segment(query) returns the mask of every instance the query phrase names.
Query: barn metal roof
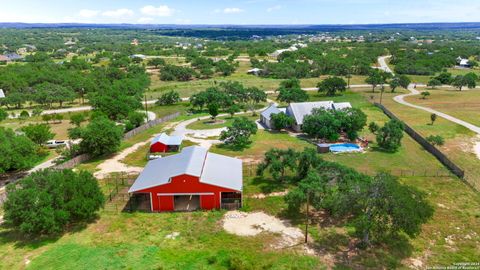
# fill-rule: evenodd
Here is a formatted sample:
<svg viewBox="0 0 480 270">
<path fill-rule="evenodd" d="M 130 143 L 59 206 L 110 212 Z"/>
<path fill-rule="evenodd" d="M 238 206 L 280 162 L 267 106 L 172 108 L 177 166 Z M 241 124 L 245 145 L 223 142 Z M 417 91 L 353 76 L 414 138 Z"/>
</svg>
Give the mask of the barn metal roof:
<svg viewBox="0 0 480 270">
<path fill-rule="evenodd" d="M 243 179 L 242 160 L 225 156 L 212 153 L 208 153 L 205 162 L 202 175 L 200 179 L 200 182 L 213 185 L 232 189 L 241 191 L 243 184 Z"/>
<path fill-rule="evenodd" d="M 305 116 L 311 114 L 313 109 L 321 109 L 319 108 L 328 109 L 333 109 L 333 101 L 322 101 L 320 102 L 311 102 L 295 103 L 291 103 L 289 106 L 290 110 L 293 115 L 292 115 L 295 119 L 296 123 L 299 125 L 303 124 L 303 120 Z"/>
<path fill-rule="evenodd" d="M 185 148 L 178 154 L 150 161 L 149 162 L 129 190 L 129 193 L 138 191 L 157 186 L 169 183 L 170 179 L 173 177 L 184 174 L 199 177 L 201 182 L 204 183 L 236 190 L 242 190 L 243 180 L 242 161 L 238 159 L 232 158 L 226 156 L 209 153 L 206 148 L 195 146 Z"/>
<path fill-rule="evenodd" d="M 166 145 L 181 145 L 183 138 L 182 136 L 170 136 L 165 133 L 162 133 L 154 138 L 151 143 L 151 145 L 155 144 L 155 143 L 159 142 Z"/>
</svg>

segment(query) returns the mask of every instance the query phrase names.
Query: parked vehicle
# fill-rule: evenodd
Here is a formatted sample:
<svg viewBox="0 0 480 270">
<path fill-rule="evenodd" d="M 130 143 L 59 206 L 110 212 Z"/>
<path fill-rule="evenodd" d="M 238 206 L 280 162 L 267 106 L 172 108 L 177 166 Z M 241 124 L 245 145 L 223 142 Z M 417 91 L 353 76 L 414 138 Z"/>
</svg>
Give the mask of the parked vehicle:
<svg viewBox="0 0 480 270">
<path fill-rule="evenodd" d="M 148 160 L 153 160 L 158 159 L 163 157 L 160 155 L 151 154 L 147 156 Z"/>
<path fill-rule="evenodd" d="M 66 141 L 58 140 L 49 140 L 51 141 L 46 141 L 48 142 L 44 145 L 48 148 L 53 148 L 51 149 L 55 148 L 62 147 L 67 145 L 67 142 Z"/>
</svg>

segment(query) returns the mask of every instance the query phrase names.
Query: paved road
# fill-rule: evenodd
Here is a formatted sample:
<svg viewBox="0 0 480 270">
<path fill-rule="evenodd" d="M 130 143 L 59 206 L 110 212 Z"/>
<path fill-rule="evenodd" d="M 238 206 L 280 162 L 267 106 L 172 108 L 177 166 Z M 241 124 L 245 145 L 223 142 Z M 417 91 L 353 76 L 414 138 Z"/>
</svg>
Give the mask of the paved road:
<svg viewBox="0 0 480 270">
<path fill-rule="evenodd" d="M 408 89 L 411 93 L 395 96 L 393 99 L 397 102 L 403 105 L 422 110 L 432 113 L 436 114 L 441 117 L 448 120 L 463 126 L 474 132 L 478 134 L 480 134 L 480 127 L 474 125 L 449 115 L 436 110 L 430 108 L 417 105 L 410 103 L 404 100 L 405 97 L 419 95 L 420 93 L 416 88 L 415 90 L 415 86 L 416 85 L 413 84 L 409 85 Z"/>
<path fill-rule="evenodd" d="M 378 58 L 378 62 L 380 66 L 379 69 L 380 69 L 388 73 L 390 73 L 394 75 L 394 73 L 390 68 L 386 62 L 386 58 L 387 59 L 391 58 L 391 55 L 387 55 L 389 56 L 382 56 Z"/>
</svg>

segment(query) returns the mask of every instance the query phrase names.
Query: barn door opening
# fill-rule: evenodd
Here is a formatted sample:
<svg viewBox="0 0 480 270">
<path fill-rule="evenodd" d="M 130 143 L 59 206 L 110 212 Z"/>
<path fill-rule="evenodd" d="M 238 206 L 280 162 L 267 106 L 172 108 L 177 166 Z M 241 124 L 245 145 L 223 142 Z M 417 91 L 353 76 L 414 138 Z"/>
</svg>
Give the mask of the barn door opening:
<svg viewBox="0 0 480 270">
<path fill-rule="evenodd" d="M 175 195 L 174 198 L 174 210 L 177 211 L 195 211 L 199 209 L 200 209 L 200 196 L 198 195 Z"/>
</svg>

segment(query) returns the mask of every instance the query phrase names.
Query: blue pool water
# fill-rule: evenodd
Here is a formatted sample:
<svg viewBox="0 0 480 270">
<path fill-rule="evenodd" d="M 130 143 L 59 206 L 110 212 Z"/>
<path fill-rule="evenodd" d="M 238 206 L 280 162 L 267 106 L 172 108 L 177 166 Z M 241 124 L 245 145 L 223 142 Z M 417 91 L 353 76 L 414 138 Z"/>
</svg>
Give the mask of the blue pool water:
<svg viewBox="0 0 480 270">
<path fill-rule="evenodd" d="M 361 147 L 355 144 L 347 143 L 343 144 L 335 144 L 330 146 L 330 151 L 335 153 L 344 152 L 353 152 L 360 151 L 361 149 Z"/>
</svg>

